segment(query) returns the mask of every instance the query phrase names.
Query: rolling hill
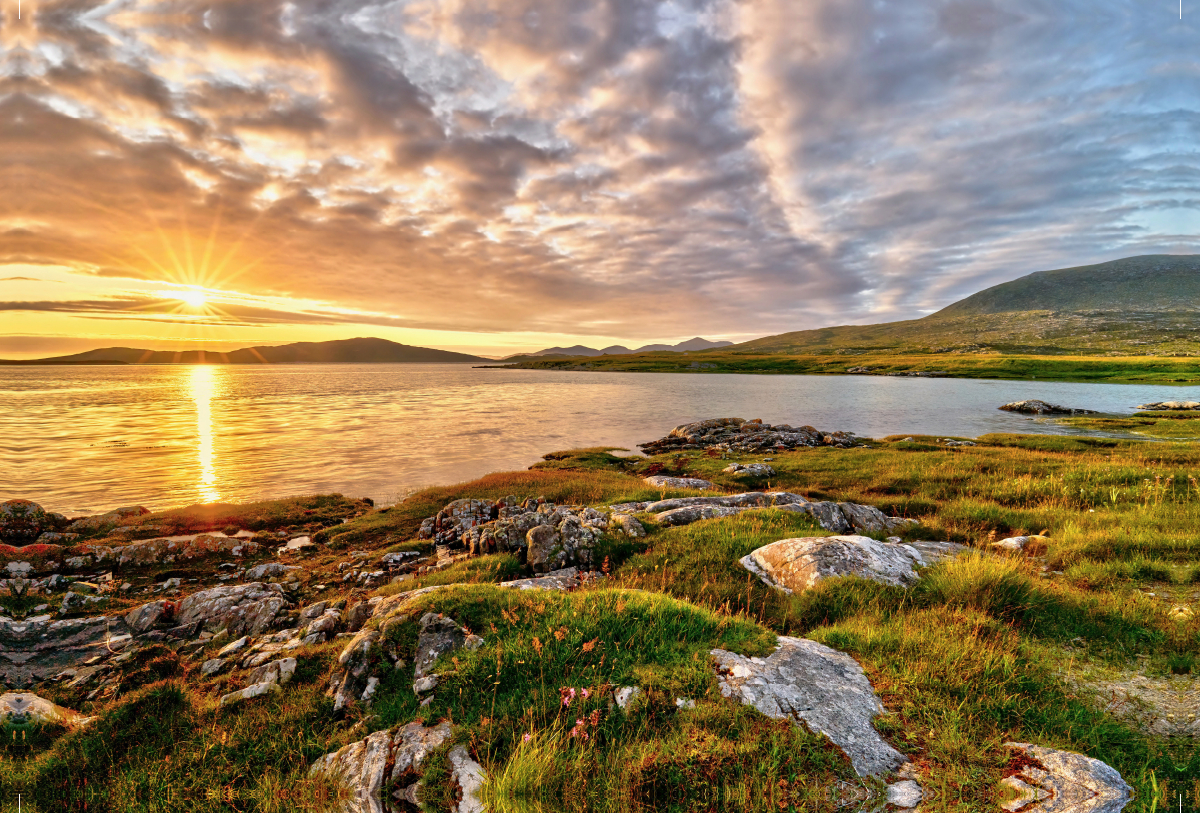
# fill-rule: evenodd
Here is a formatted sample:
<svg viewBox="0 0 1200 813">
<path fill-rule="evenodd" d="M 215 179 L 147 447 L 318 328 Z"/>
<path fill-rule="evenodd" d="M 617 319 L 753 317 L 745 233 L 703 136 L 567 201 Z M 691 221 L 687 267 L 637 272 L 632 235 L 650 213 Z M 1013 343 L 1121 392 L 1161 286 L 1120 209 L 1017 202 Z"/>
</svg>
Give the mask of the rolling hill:
<svg viewBox="0 0 1200 813">
<path fill-rule="evenodd" d="M 724 352 L 760 354 L 997 353 L 1023 355 L 1200 355 L 1200 255 L 1146 255 L 1098 264 L 1039 272 L 981 291 L 922 319 L 861 326 L 849 325 L 785 333 L 735 345 Z"/>
<path fill-rule="evenodd" d="M 76 354 L 37 360 L 0 361 L 0 364 L 190 364 L 205 363 L 228 364 L 339 363 L 473 363 L 490 361 L 481 357 L 449 351 L 411 346 L 376 338 L 355 338 L 322 342 L 301 342 L 278 346 L 257 346 L 223 353 L 203 350 L 161 351 L 116 347 L 99 349 Z"/>
<path fill-rule="evenodd" d="M 513 361 L 536 358 L 551 359 L 624 355 L 653 352 L 687 352 L 728 347 L 734 343 L 727 341 L 712 341 L 699 337 L 694 338 L 674 345 L 660 344 L 652 344 L 633 349 L 618 345 L 597 349 L 581 345 L 566 347 L 554 347 L 531 353 L 518 354 L 502 359 L 506 361 Z"/>
</svg>

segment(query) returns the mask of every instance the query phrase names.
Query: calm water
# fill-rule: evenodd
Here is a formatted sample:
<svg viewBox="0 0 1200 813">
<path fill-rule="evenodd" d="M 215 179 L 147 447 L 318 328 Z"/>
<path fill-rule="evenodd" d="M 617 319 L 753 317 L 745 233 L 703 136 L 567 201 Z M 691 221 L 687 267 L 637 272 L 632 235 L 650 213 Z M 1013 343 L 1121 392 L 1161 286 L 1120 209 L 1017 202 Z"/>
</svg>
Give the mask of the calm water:
<svg viewBox="0 0 1200 813">
<path fill-rule="evenodd" d="M 126 503 L 158 508 L 204 501 L 249 499 L 328 491 L 391 501 L 417 487 L 461 481 L 493 471 L 526 467 L 551 450 L 603 444 L 629 447 L 665 435 L 674 425 L 703 418 L 734 416 L 877 436 L 914 433 L 969 436 L 998 431 L 1064 432 L 1052 421 L 1033 421 L 995 409 L 1008 401 L 1035 397 L 1069 406 L 1126 414 L 1145 401 L 1200 398 L 1198 388 L 1086 384 L 860 377 L 702 375 L 481 370 L 459 365 L 309 365 L 260 367 L 0 367 L 0 499 L 22 496 L 64 513 L 106 510 Z"/>
</svg>

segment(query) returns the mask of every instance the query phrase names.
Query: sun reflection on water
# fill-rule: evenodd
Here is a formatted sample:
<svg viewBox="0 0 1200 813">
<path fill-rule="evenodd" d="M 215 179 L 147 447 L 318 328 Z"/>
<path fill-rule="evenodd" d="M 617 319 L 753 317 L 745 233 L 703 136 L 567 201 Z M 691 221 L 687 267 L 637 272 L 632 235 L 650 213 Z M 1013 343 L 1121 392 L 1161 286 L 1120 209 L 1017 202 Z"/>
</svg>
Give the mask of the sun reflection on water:
<svg viewBox="0 0 1200 813">
<path fill-rule="evenodd" d="M 190 372 L 190 394 L 196 406 L 199 460 L 200 475 L 198 485 L 201 501 L 206 503 L 215 502 L 221 497 L 215 486 L 216 476 L 215 469 L 211 403 L 215 388 L 215 380 L 217 372 L 213 367 L 205 365 L 194 365 Z"/>
</svg>

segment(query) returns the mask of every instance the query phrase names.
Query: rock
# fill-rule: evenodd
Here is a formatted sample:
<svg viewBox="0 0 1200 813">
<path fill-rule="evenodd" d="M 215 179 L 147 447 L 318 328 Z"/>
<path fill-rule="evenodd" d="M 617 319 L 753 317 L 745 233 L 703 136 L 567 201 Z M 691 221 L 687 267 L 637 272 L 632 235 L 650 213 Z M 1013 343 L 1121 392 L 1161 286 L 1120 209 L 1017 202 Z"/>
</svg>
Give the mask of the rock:
<svg viewBox="0 0 1200 813">
<path fill-rule="evenodd" d="M 582 582 L 577 568 L 567 568 L 562 570 L 550 572 L 540 577 L 503 582 L 498 586 L 524 590 L 541 590 L 545 589 L 566 591 L 579 587 Z"/>
<path fill-rule="evenodd" d="M 917 581 L 916 567 L 930 564 L 932 559 L 953 555 L 966 548 L 950 543 L 937 543 L 946 546 L 940 556 L 930 547 L 924 553 L 909 545 L 878 541 L 862 536 L 811 537 L 784 539 L 759 548 L 739 561 L 766 584 L 789 593 L 808 589 L 823 579 L 844 576 L 855 576 L 894 586 L 907 587 Z"/>
<path fill-rule="evenodd" d="M 732 453 L 759 453 L 767 451 L 804 448 L 825 445 L 846 448 L 859 444 L 853 433 L 843 432 L 824 433 L 810 426 L 794 428 L 789 425 L 767 425 L 760 420 L 746 421 L 739 418 L 725 418 L 700 421 L 675 427 L 665 438 L 638 445 L 648 455 L 684 449 L 713 448 Z"/>
<path fill-rule="evenodd" d="M 5 566 L 5 571 L 10 577 L 27 578 L 33 573 L 33 564 L 23 561 L 10 561 Z"/>
<path fill-rule="evenodd" d="M 628 709 L 629 705 L 635 701 L 643 693 L 641 687 L 637 686 L 627 686 L 616 689 L 615 696 L 615 701 L 618 707 L 624 710 Z"/>
<path fill-rule="evenodd" d="M 722 473 L 736 474 L 740 476 L 755 477 L 766 477 L 775 475 L 776 471 L 771 466 L 759 463 L 746 464 L 734 463 L 724 469 Z"/>
<path fill-rule="evenodd" d="M 71 583 L 69 579 L 58 574 L 52 574 L 47 581 L 46 589 L 51 592 L 61 592 L 67 590 Z"/>
<path fill-rule="evenodd" d="M 677 508 L 660 513 L 655 516 L 656 521 L 660 524 L 668 526 L 682 526 L 702 520 L 730 516 L 750 509 L 743 507 L 730 507 L 707 505 L 697 505 Z"/>
<path fill-rule="evenodd" d="M 60 613 L 65 614 L 79 611 L 90 607 L 94 607 L 108 603 L 108 597 L 90 595 L 69 591 L 64 595 L 60 609 Z"/>
<path fill-rule="evenodd" d="M 1001 808 L 1010 813 L 1015 813 L 1033 802 L 1037 802 L 1049 798 L 1049 794 L 1041 788 L 1030 785 L 1016 776 L 1010 776 L 1002 779 L 1000 784 L 1017 794 L 1015 798 L 1001 804 Z"/>
<path fill-rule="evenodd" d="M 5 728 L 12 727 L 20 728 L 37 723 L 60 723 L 73 727 L 85 724 L 95 719 L 57 705 L 35 694 L 29 693 L 10 693 L 0 694 L 0 722 Z"/>
<path fill-rule="evenodd" d="M 430 752 L 439 747 L 450 737 L 451 727 L 447 721 L 426 729 L 419 723 L 410 723 L 397 730 L 375 732 L 365 739 L 351 744 L 318 760 L 310 770 L 310 775 L 326 775 L 339 781 L 350 791 L 351 797 L 341 810 L 347 813 L 384 813 L 385 809 L 381 794 L 385 783 L 398 787 L 411 786 L 420 777 L 422 765 Z"/>
<path fill-rule="evenodd" d="M 277 562 L 261 563 L 246 570 L 245 577 L 246 581 L 262 581 L 268 579 L 277 578 L 284 575 L 290 571 L 300 569 L 296 566 L 287 566 Z"/>
<path fill-rule="evenodd" d="M 200 669 L 202 677 L 207 677 L 218 674 L 225 669 L 228 663 L 225 659 L 219 658 L 213 658 L 203 662 Z"/>
<path fill-rule="evenodd" d="M 610 517 L 609 523 L 611 528 L 617 529 L 624 533 L 627 537 L 634 538 L 643 538 L 646 534 L 645 530 L 641 523 L 634 517 L 627 514 L 613 513 Z"/>
<path fill-rule="evenodd" d="M 75 668 L 100 656 L 101 660 L 121 651 L 131 640 L 122 618 L 101 616 L 55 620 L 45 615 L 20 621 L 0 617 L 0 681 L 10 687 L 26 687 L 55 676 L 66 668 Z"/>
<path fill-rule="evenodd" d="M 697 478 L 673 477 L 662 475 L 655 475 L 643 478 L 643 482 L 651 486 L 658 488 L 681 489 L 713 489 L 717 487 L 710 481 Z"/>
<path fill-rule="evenodd" d="M 20 546 L 37 540 L 40 535 L 51 528 L 52 518 L 40 505 L 24 499 L 13 499 L 0 503 L 0 543 Z"/>
<path fill-rule="evenodd" d="M 420 620 L 420 632 L 417 643 L 414 678 L 419 679 L 431 673 L 434 663 L 441 657 L 461 648 L 476 649 L 484 642 L 478 636 L 470 635 L 451 619 L 436 613 L 428 612 Z"/>
<path fill-rule="evenodd" d="M 236 704 L 240 702 L 276 692 L 280 689 L 276 682 L 262 682 L 250 685 L 243 689 L 222 696 L 219 701 L 219 706 L 224 707 Z"/>
<path fill-rule="evenodd" d="M 307 635 L 318 634 L 331 635 L 335 633 L 340 622 L 340 614 L 335 610 L 329 610 L 319 618 L 312 621 L 305 629 L 304 634 Z"/>
<path fill-rule="evenodd" d="M 451 780 L 458 788 L 459 801 L 451 807 L 453 813 L 486 813 L 486 809 L 479 795 L 486 780 L 486 776 L 481 766 L 471 758 L 465 748 L 460 745 L 452 749 L 448 756 L 451 769 Z"/>
<path fill-rule="evenodd" d="M 1009 403 L 999 407 L 999 409 L 1023 414 L 1054 415 L 1099 414 L 1093 410 L 1076 409 L 1050 404 L 1040 400 L 1033 399 Z"/>
<path fill-rule="evenodd" d="M 319 601 L 308 605 L 300 610 L 299 617 L 301 621 L 311 620 L 322 616 L 329 605 L 328 601 Z"/>
<path fill-rule="evenodd" d="M 1018 536 L 1006 538 L 989 544 L 990 548 L 1006 552 L 1023 552 L 1030 544 L 1039 545 L 1043 545 L 1049 541 L 1048 537 L 1037 535 L 1031 536 Z"/>
<path fill-rule="evenodd" d="M 799 504 L 807 504 L 808 500 L 800 495 L 783 492 L 748 492 L 740 494 L 712 496 L 675 498 L 643 504 L 638 510 L 656 514 L 682 507 L 711 506 L 753 508 Z"/>
<path fill-rule="evenodd" d="M 778 649 L 767 658 L 747 658 L 719 649 L 711 653 L 717 664 L 718 683 L 723 696 L 735 698 L 772 718 L 802 720 L 809 728 L 826 736 L 847 755 L 859 776 L 883 776 L 905 763 L 905 758 L 882 739 L 872 724 L 872 719 L 885 710 L 861 668 L 851 657 L 810 640 L 780 636 Z"/>
<path fill-rule="evenodd" d="M 95 535 L 108 532 L 120 526 L 128 525 L 128 520 L 151 513 L 149 509 L 139 506 L 118 508 L 103 514 L 79 519 L 70 524 L 67 529 L 70 532 L 86 535 Z"/>
<path fill-rule="evenodd" d="M 1166 401 L 1164 402 L 1156 402 L 1139 405 L 1136 409 L 1151 411 L 1174 410 L 1186 411 L 1193 410 L 1200 410 L 1200 402 L 1194 401 Z"/>
<path fill-rule="evenodd" d="M 233 636 L 262 634 L 276 622 L 283 610 L 289 606 L 288 601 L 279 593 L 258 582 L 237 585 L 224 585 L 203 590 L 186 597 L 179 604 L 176 616 L 177 623 L 182 626 L 199 622 L 203 630 L 214 633 L 224 630 Z"/>
<path fill-rule="evenodd" d="M 837 534 L 847 534 L 854 528 L 838 504 L 831 502 L 812 502 L 800 507 L 805 511 L 813 516 L 822 527 Z"/>
<path fill-rule="evenodd" d="M 432 691 L 436 688 L 440 681 L 440 676 L 436 674 L 430 674 L 415 681 L 412 688 L 415 694 L 419 695 L 427 693 Z"/>
<path fill-rule="evenodd" d="M 291 679 L 295 672 L 297 665 L 297 658 L 285 658 L 258 666 L 248 677 L 248 681 L 253 684 L 264 683 L 274 683 L 285 686 Z"/>
<path fill-rule="evenodd" d="M 244 649 L 248 646 L 250 640 L 248 636 L 242 636 L 221 648 L 216 655 L 219 657 L 226 657 L 236 653 Z"/>
<path fill-rule="evenodd" d="M 135 634 L 145 633 L 163 621 L 169 621 L 173 616 L 175 607 L 174 603 L 165 601 L 155 601 L 143 605 L 130 611 L 125 617 L 126 623 Z"/>
<path fill-rule="evenodd" d="M 1132 798 L 1132 790 L 1117 771 L 1101 761 L 1076 753 L 1022 743 L 1006 743 L 1007 747 L 1018 750 L 1025 756 L 1040 763 L 1041 767 L 1027 765 L 1021 768 L 1018 778 L 1033 788 L 1041 789 L 1046 795 L 1045 799 L 1033 805 L 1017 808 L 1032 813 L 1119 813 Z"/>
<path fill-rule="evenodd" d="M 368 602 L 361 602 L 351 607 L 347 612 L 345 617 L 346 629 L 350 632 L 356 632 L 360 630 L 370 618 L 372 614 L 372 608 Z"/>
<path fill-rule="evenodd" d="M 916 808 L 923 799 L 923 792 L 919 784 L 913 780 L 903 780 L 887 786 L 886 792 L 888 804 L 901 808 Z"/>
<path fill-rule="evenodd" d="M 973 447 L 977 445 L 974 441 L 947 439 L 943 441 L 943 445 L 947 447 Z"/>
</svg>

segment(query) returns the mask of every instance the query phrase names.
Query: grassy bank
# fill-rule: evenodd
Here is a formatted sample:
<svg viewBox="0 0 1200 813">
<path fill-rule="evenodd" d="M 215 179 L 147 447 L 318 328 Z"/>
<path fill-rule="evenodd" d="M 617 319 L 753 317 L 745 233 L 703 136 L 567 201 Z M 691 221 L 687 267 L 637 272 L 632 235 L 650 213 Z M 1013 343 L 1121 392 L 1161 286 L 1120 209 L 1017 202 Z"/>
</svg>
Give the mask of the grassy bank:
<svg viewBox="0 0 1200 813">
<path fill-rule="evenodd" d="M 354 600 L 434 584 L 459 584 L 414 599 L 379 632 L 408 665 L 385 677 L 374 705 L 335 719 L 325 688 L 342 640 L 300 650 L 298 678 L 276 695 L 222 711 L 214 698 L 235 687 L 230 677 L 200 678 L 197 658 L 173 660 L 169 649 L 145 666 L 144 683 L 117 697 L 88 701 L 56 687 L 53 700 L 101 716 L 92 727 L 6 751 L 0 763 L 0 796 L 22 789 L 40 810 L 330 810 L 339 791 L 306 778 L 307 767 L 319 756 L 392 724 L 447 719 L 492 779 L 485 792 L 498 811 L 594 811 L 834 810 L 878 792 L 879 784 L 856 779 L 845 757 L 818 734 L 761 715 L 720 695 L 707 653 L 717 647 L 753 656 L 771 652 L 776 635 L 804 635 L 852 655 L 865 669 L 888 709 L 876 727 L 915 764 L 923 785 L 938 794 L 923 810 L 994 811 L 1012 758 L 1004 743 L 1018 740 L 1083 752 L 1115 766 L 1137 791 L 1130 812 L 1149 813 L 1183 798 L 1200 804 L 1200 760 L 1194 739 L 1164 737 L 1117 710 L 1081 676 L 1158 681 L 1195 674 L 1200 623 L 1200 446 L 1176 440 L 1190 416 L 1151 414 L 1129 419 L 1165 442 L 989 434 L 972 446 L 949 447 L 929 436 L 882 438 L 855 449 L 815 448 L 771 455 L 775 475 L 751 480 L 722 471 L 732 460 L 761 461 L 700 451 L 631 460 L 596 449 L 558 451 L 532 469 L 424 491 L 386 509 L 312 502 L 170 512 L 172 527 L 275 522 L 282 514 L 322 520 L 338 509 L 348 521 L 318 532 L 319 545 L 302 560 L 301 592 L 325 585 L 321 598 Z M 559 504 L 600 504 L 681 495 L 647 487 L 640 477 L 650 471 L 704 477 L 728 492 L 765 488 L 869 505 L 920 521 L 904 537 L 957 541 L 975 550 L 931 568 L 908 590 L 857 579 L 835 579 L 790 596 L 768 588 L 740 567 L 738 559 L 761 545 L 789 537 L 827 535 L 809 516 L 768 508 L 671 529 L 648 521 L 644 539 L 605 536 L 599 550 L 606 578 L 575 593 L 519 592 L 490 584 L 523 574 L 512 554 L 477 557 L 414 579 L 369 591 L 341 587 L 339 563 L 358 551 L 429 550 L 429 542 L 414 539 L 421 520 L 454 499 L 544 496 Z M 411 686 L 418 620 L 427 611 L 443 612 L 484 638 L 484 647 L 445 657 L 434 702 L 422 708 Z M 987 554 L 989 541 L 1035 532 L 1050 539 L 1026 555 Z M 429 757 L 427 807 L 447 811 L 452 800 L 437 791 L 449 745 Z M 626 712 L 612 706 L 612 690 L 631 684 L 645 692 Z"/>
<path fill-rule="evenodd" d="M 851 368 L 867 367 L 876 376 L 890 373 L 939 372 L 949 377 L 1014 380 L 1035 380 L 1110 383 L 1194 384 L 1200 381 L 1200 363 L 1193 357 L 1108 357 L 1057 355 L 949 354 L 890 354 L 884 353 L 796 355 L 722 351 L 716 350 L 691 353 L 652 353 L 633 355 L 526 361 L 511 366 L 522 369 L 598 371 L 782 374 L 844 374 Z"/>
</svg>

